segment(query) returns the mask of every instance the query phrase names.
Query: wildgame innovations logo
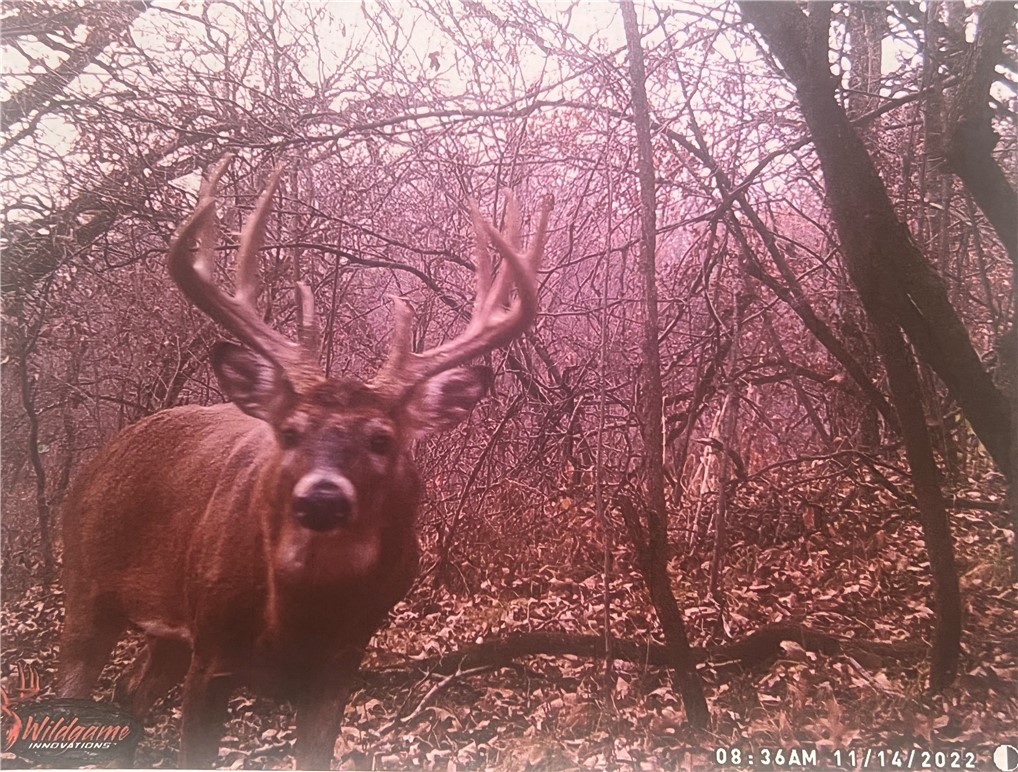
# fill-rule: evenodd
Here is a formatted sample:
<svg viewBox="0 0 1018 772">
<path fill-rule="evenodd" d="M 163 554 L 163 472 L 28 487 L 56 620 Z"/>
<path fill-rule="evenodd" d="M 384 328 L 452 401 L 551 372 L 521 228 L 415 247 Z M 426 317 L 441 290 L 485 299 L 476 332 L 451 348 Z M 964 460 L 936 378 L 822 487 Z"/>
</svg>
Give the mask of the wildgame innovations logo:
<svg viewBox="0 0 1018 772">
<path fill-rule="evenodd" d="M 32 762 L 59 761 L 60 766 L 85 765 L 117 758 L 130 759 L 138 742 L 143 735 L 142 725 L 136 719 L 112 706 L 79 699 L 34 699 L 39 690 L 38 676 L 31 667 L 18 666 L 19 686 L 11 690 L 0 688 L 2 722 L 2 751 Z"/>
</svg>

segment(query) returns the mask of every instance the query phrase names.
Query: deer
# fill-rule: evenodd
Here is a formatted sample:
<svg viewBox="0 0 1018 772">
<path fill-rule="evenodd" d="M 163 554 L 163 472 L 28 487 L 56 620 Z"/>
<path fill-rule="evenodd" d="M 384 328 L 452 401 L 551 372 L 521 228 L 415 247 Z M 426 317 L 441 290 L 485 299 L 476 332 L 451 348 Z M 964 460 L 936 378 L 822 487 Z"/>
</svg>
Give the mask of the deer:
<svg viewBox="0 0 1018 772">
<path fill-rule="evenodd" d="M 418 577 L 420 549 L 414 520 L 423 488 L 411 454 L 416 440 L 462 422 L 491 386 L 491 369 L 467 364 L 523 335 L 539 313 L 537 273 L 545 246 L 553 199 L 544 196 L 530 248 L 521 250 L 521 214 L 513 196 L 508 196 L 503 231 L 486 221 L 472 202 L 476 289 L 470 320 L 459 335 L 423 352 L 413 351 L 413 306 L 396 297 L 390 348 L 378 372 L 371 380 L 327 376 L 320 366 L 313 296 L 306 284 L 297 283 L 296 341 L 272 328 L 258 311 L 258 258 L 282 169 L 273 172 L 238 234 L 233 295 L 214 281 L 219 232 L 217 188 L 233 157 L 227 155 L 202 180 L 195 209 L 168 244 L 168 272 L 188 301 L 239 342 L 220 341 L 211 349 L 211 365 L 228 402 L 211 406 L 184 405 L 157 412 L 124 429 L 88 465 L 69 490 L 62 513 L 66 612 L 61 640 L 57 692 L 64 697 L 88 698 L 114 645 L 130 627 L 144 635 L 143 652 L 118 679 L 113 699 L 139 717 L 173 686 L 183 681 L 180 750 L 181 767 L 210 767 L 217 759 L 231 692 L 240 686 L 291 701 L 296 709 L 295 758 L 298 769 L 329 769 L 352 682 L 370 641 Z M 502 260 L 497 274 L 491 247 Z"/>
</svg>

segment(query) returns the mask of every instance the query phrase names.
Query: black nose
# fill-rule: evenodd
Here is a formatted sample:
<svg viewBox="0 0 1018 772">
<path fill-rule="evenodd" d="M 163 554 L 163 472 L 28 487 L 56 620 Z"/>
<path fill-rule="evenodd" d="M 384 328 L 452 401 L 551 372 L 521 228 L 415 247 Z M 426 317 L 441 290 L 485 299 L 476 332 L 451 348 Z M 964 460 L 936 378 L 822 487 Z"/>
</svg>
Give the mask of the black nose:
<svg viewBox="0 0 1018 772">
<path fill-rule="evenodd" d="M 331 483 L 320 483 L 308 492 L 295 499 L 294 516 L 301 525 L 314 531 L 327 531 L 338 527 L 348 521 L 352 512 L 351 500 L 339 487 Z"/>
</svg>

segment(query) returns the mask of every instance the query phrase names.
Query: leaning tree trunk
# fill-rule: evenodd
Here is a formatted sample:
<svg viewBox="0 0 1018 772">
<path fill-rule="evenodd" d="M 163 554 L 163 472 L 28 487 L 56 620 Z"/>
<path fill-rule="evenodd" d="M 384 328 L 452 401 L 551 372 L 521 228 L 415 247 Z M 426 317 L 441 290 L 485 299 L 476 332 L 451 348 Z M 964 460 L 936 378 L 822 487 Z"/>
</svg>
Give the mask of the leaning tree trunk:
<svg viewBox="0 0 1018 772">
<path fill-rule="evenodd" d="M 827 62 L 829 7 L 816 5 L 808 18 L 794 3 L 741 3 L 745 18 L 752 22 L 783 67 L 794 87 L 824 174 L 828 202 L 841 243 L 846 265 L 868 311 L 878 299 L 862 295 L 865 277 L 884 270 L 898 291 L 884 296 L 893 317 L 924 361 L 934 368 L 1000 470 L 1013 483 L 1016 477 L 1012 430 L 1013 406 L 995 384 L 974 348 L 965 327 L 949 299 L 943 281 L 913 241 L 906 225 L 899 221 L 885 187 L 867 151 L 834 94 L 837 83 Z"/>
<path fill-rule="evenodd" d="M 929 553 L 934 584 L 936 623 L 931 660 L 930 688 L 936 692 L 951 682 L 956 673 L 961 633 L 961 605 L 948 517 L 923 410 L 916 366 L 901 330 L 947 383 L 998 464 L 1010 476 L 1010 408 L 982 366 L 938 276 L 912 241 L 907 227 L 897 219 L 886 190 L 864 146 L 835 97 L 836 82 L 827 64 L 829 7 L 814 6 L 809 18 L 793 3 L 741 3 L 743 13 L 761 35 L 795 87 L 824 174 L 828 199 L 848 273 L 874 326 L 913 477 L 925 544 Z M 980 393 L 990 404 L 972 404 Z"/>
<path fill-rule="evenodd" d="M 1014 5 L 1004 2 L 987 2 L 980 9 L 978 30 L 968 54 L 961 82 L 956 91 L 958 98 L 952 106 L 946 157 L 951 170 L 957 174 L 991 224 L 1007 250 L 1018 276 L 1018 195 L 993 155 L 999 136 L 992 128 L 992 112 L 989 105 L 991 85 L 997 77 L 995 67 L 1003 58 L 1002 50 L 1007 31 L 1014 28 Z"/>
</svg>

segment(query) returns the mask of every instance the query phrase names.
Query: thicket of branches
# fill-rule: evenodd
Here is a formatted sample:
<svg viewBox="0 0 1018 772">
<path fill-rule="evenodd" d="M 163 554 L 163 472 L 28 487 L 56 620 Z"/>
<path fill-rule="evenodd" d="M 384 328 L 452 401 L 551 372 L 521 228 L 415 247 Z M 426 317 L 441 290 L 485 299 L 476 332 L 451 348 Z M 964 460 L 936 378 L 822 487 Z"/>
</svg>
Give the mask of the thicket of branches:
<svg viewBox="0 0 1018 772">
<path fill-rule="evenodd" d="M 509 580 L 545 565 L 581 580 L 604 569 L 605 551 L 626 556 L 653 574 L 657 516 L 666 528 L 666 559 L 712 560 L 710 592 L 720 601 L 728 544 L 788 540 L 846 518 L 920 517 L 936 571 L 943 571 L 944 501 L 992 509 L 1015 464 L 1015 40 L 1004 2 L 971 9 L 952 3 L 838 4 L 806 13 L 795 4 L 638 7 L 651 156 L 638 156 L 639 112 L 621 17 L 609 6 L 424 1 L 371 4 L 89 3 L 82 5 L 23 1 L 7 4 L 4 18 L 3 423 L 4 564 L 9 591 L 48 576 L 58 555 L 56 508 L 74 470 L 126 423 L 167 406 L 221 399 L 206 358 L 218 330 L 183 301 L 166 276 L 164 249 L 193 204 L 201 173 L 228 151 L 238 154 L 224 189 L 223 222 L 237 226 L 276 163 L 287 167 L 262 260 L 265 313 L 276 327 L 294 333 L 293 280 L 309 282 L 320 310 L 325 370 L 366 377 L 382 362 L 391 327 L 391 295 L 406 295 L 417 309 L 416 341 L 433 344 L 454 333 L 469 312 L 472 288 L 468 199 L 498 221 L 508 189 L 515 189 L 528 218 L 546 192 L 557 201 L 541 284 L 542 314 L 526 338 L 494 356 L 495 392 L 456 436 L 419 450 L 428 491 L 420 525 L 428 560 L 424 581 L 467 590 L 504 569 Z M 647 360 L 645 278 L 653 268 L 660 363 Z M 647 179 L 653 184 L 655 261 L 644 261 Z M 650 492 L 659 476 L 664 511 Z"/>
</svg>

